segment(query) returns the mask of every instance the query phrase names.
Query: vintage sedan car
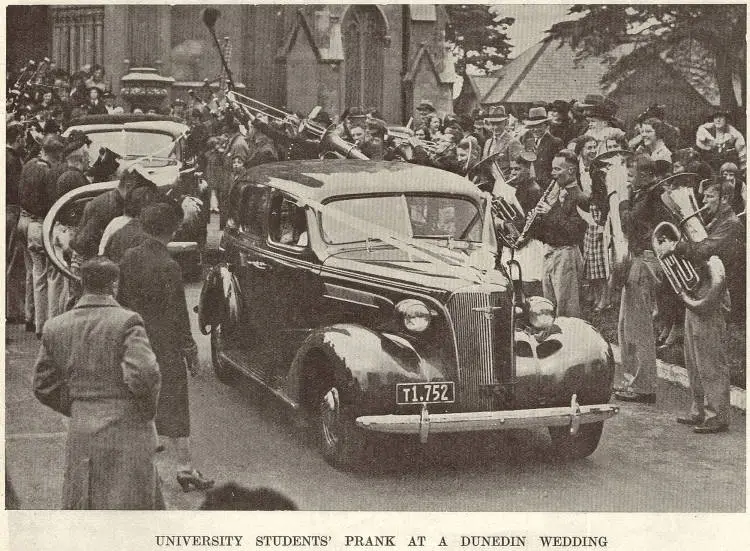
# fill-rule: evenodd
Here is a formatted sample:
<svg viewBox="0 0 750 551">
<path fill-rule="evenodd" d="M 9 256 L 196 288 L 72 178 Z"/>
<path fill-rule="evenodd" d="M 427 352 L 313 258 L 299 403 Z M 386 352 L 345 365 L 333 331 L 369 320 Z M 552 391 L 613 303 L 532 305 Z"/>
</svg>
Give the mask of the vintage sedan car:
<svg viewBox="0 0 750 551">
<path fill-rule="evenodd" d="M 325 160 L 272 163 L 250 169 L 231 188 L 231 214 L 220 244 L 223 259 L 206 276 L 198 309 L 200 330 L 211 335 L 213 366 L 220 380 L 232 383 L 240 373 L 263 386 L 297 413 L 315 419 L 322 453 L 331 464 L 345 468 L 357 464 L 369 433 L 410 434 L 424 442 L 433 434 L 548 426 L 556 453 L 569 458 L 587 457 L 598 445 L 604 420 L 618 412 L 609 403 L 615 365 L 609 345 L 593 327 L 580 319 L 554 317 L 551 303 L 540 297 L 523 298 L 519 282 L 510 281 L 507 265 L 495 270 L 496 243 L 489 196 L 477 190 L 468 180 L 438 169 L 398 162 Z"/>
<path fill-rule="evenodd" d="M 103 167 L 115 159 L 112 154 L 119 156 L 117 163 L 124 164 L 136 162 L 146 171 L 147 177 L 161 189 L 167 197 L 182 203 L 187 215 L 169 248 L 181 263 L 185 272 L 199 272 L 200 251 L 206 242 L 209 215 L 210 191 L 200 172 L 196 171 L 193 160 L 187 157 L 186 137 L 190 128 L 175 118 L 158 115 L 113 114 L 109 115 L 89 115 L 74 119 L 62 135 L 66 137 L 75 130 L 84 132 L 91 142 L 89 149 L 93 164 L 98 160 Z M 82 214 L 86 203 L 95 196 L 115 187 L 118 182 L 114 173 L 109 177 L 94 179 L 95 183 L 69 192 L 53 206 L 47 218 L 44 233 L 45 249 L 55 265 L 70 277 L 74 277 L 65 259 L 60 256 L 61 250 L 52 246 L 52 230 L 58 214 L 64 209 Z M 103 168 L 98 175 L 110 172 L 108 168 Z"/>
</svg>

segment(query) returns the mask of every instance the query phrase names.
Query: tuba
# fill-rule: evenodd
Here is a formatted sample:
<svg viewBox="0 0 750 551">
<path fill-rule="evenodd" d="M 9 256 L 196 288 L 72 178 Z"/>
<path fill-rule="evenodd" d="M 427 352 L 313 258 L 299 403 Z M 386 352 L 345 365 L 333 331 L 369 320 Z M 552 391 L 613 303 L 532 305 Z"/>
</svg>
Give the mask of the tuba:
<svg viewBox="0 0 750 551">
<path fill-rule="evenodd" d="M 690 309 L 699 312 L 716 303 L 720 298 L 724 288 L 725 278 L 725 271 L 722 261 L 716 256 L 709 257 L 704 266 L 696 267 L 693 262 L 672 252 L 660 254 L 665 242 L 677 242 L 683 239 L 696 243 L 707 239 L 707 232 L 700 214 L 708 207 L 699 208 L 692 187 L 680 186 L 667 189 L 661 196 L 661 200 L 678 220 L 677 224 L 667 221 L 659 223 L 652 233 L 652 245 L 670 285 Z M 697 176 L 692 174 L 679 174 L 667 179 L 692 177 Z"/>
</svg>

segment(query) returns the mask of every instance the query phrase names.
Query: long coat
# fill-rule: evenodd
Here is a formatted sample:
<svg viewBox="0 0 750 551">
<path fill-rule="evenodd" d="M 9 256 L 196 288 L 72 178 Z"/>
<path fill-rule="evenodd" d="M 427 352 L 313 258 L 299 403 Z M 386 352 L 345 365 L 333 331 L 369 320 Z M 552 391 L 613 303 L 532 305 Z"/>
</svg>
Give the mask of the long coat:
<svg viewBox="0 0 750 551">
<path fill-rule="evenodd" d="M 147 332 L 161 369 L 162 377 L 162 387 L 156 421 L 157 432 L 161 435 L 175 437 L 187 437 L 190 433 L 187 372 L 184 357 L 186 350 L 196 348 L 191 332 L 180 266 L 170 255 L 165 245 L 154 238 L 150 238 L 137 246 L 126 251 L 120 262 L 121 278 L 118 298 L 122 304 L 138 312 L 143 318 Z"/>
<path fill-rule="evenodd" d="M 164 509 L 154 462 L 156 435 L 154 420 L 160 384 L 159 367 L 150 345 L 140 315 L 123 308 L 110 296 L 88 294 L 83 296 L 74 309 L 49 320 L 45 325 L 40 349 L 35 367 L 34 390 L 36 397 L 44 404 L 70 418 L 63 491 L 63 509 Z"/>
</svg>

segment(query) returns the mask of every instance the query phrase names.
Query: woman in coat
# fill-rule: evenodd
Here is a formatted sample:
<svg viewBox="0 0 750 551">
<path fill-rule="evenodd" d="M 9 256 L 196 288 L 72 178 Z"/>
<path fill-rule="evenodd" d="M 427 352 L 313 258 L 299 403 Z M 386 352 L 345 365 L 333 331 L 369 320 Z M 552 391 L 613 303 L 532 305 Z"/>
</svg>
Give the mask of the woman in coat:
<svg viewBox="0 0 750 551">
<path fill-rule="evenodd" d="M 193 486 L 198 489 L 208 489 L 215 481 L 207 479 L 198 471 L 193 468 L 189 444 L 190 428 L 187 369 L 195 376 L 198 365 L 197 347 L 192 337 L 180 267 L 170 255 L 166 246 L 174 234 L 182 217 L 179 207 L 165 203 L 157 203 L 147 206 L 142 213 L 142 227 L 148 236 L 145 241 L 125 253 L 120 262 L 122 276 L 118 298 L 121 304 L 139 313 L 142 317 L 162 373 L 162 387 L 156 419 L 156 428 L 159 435 L 168 438 L 177 455 L 178 466 L 177 481 L 185 492 Z"/>
</svg>

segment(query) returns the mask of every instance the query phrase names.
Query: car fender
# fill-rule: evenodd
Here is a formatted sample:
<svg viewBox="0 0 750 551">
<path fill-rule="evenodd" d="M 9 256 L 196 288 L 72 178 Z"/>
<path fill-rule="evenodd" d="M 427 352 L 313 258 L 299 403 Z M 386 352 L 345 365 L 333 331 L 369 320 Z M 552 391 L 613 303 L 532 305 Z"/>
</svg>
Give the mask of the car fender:
<svg viewBox="0 0 750 551">
<path fill-rule="evenodd" d="M 286 394 L 299 403 L 305 390 L 301 385 L 305 379 L 305 371 L 309 366 L 308 359 L 313 355 L 322 356 L 333 370 L 334 380 L 344 392 L 346 401 L 365 403 L 364 402 L 382 401 L 382 396 L 391 394 L 395 399 L 395 384 L 401 382 L 414 382 L 446 379 L 445 373 L 450 372 L 447 364 L 439 357 L 426 355 L 417 350 L 406 338 L 394 334 L 382 333 L 354 324 L 338 324 L 314 330 L 307 338 L 296 354 L 286 381 Z"/>
<path fill-rule="evenodd" d="M 540 343 L 530 336 L 521 337 L 517 332 L 516 341 L 525 340 L 533 351 L 531 356 L 521 357 L 517 355 L 517 376 L 522 387 L 525 381 L 537 380 L 539 385 L 538 393 L 534 393 L 540 401 L 540 405 L 564 405 L 569 403 L 571 394 L 577 394 L 580 404 L 608 402 L 610 396 L 614 374 L 614 360 L 610 345 L 593 326 L 581 319 L 560 317 L 554 322 L 559 331 L 550 335 Z"/>
</svg>

